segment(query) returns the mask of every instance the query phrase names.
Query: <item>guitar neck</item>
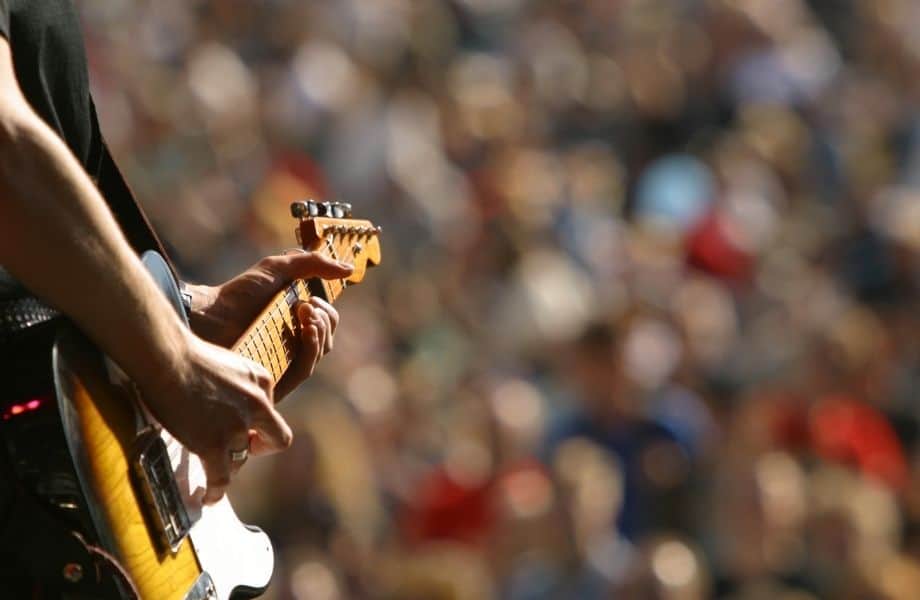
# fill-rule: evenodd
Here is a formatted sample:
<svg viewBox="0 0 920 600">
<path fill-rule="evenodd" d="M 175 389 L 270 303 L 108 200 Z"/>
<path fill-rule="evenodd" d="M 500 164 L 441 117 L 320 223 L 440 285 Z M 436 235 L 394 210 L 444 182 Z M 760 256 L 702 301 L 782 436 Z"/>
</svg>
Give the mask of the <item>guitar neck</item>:
<svg viewBox="0 0 920 600">
<path fill-rule="evenodd" d="M 272 375 L 277 384 L 295 359 L 301 348 L 300 324 L 295 310 L 298 303 L 317 296 L 334 303 L 348 285 L 361 282 L 368 266 L 379 264 L 381 256 L 378 237 L 381 230 L 369 221 L 350 219 L 350 206 L 334 203 L 294 202 L 291 213 L 300 220 L 295 233 L 304 250 L 315 252 L 352 265 L 354 271 L 345 279 L 323 279 L 296 280 L 277 294 L 236 343 L 232 350 L 264 366 Z"/>
<path fill-rule="evenodd" d="M 300 325 L 296 312 L 296 307 L 299 302 L 306 301 L 315 295 L 332 302 L 336 300 L 348 283 L 344 280 L 325 280 L 315 279 L 308 282 L 304 280 L 296 280 L 277 294 L 236 343 L 232 349 L 243 356 L 260 364 L 271 373 L 275 382 L 279 381 L 295 359 L 300 350 Z"/>
</svg>

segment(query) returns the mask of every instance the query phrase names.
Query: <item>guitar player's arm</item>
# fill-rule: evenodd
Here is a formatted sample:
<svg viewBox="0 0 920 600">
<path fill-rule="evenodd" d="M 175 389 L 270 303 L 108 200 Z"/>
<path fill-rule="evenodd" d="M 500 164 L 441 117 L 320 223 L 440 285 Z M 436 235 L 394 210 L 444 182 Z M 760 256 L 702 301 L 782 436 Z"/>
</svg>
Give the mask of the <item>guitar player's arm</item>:
<svg viewBox="0 0 920 600">
<path fill-rule="evenodd" d="M 174 436 L 203 458 L 208 476 L 207 502 L 220 498 L 234 468 L 230 460 L 230 451 L 248 446 L 252 435 L 259 449 L 276 450 L 290 445 L 292 431 L 273 407 L 271 377 L 263 368 L 187 331 L 136 257 L 96 188 L 64 143 L 34 112 L 23 97 L 14 74 L 10 45 L 0 36 L 0 263 L 33 293 L 68 316 L 138 384 L 152 412 Z"/>
</svg>

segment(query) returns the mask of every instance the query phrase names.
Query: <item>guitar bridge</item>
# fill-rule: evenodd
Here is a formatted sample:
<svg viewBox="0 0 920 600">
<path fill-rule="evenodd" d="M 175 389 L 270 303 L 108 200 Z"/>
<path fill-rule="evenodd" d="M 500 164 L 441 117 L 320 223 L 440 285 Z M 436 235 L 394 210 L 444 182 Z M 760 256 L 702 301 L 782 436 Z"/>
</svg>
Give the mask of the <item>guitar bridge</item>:
<svg viewBox="0 0 920 600">
<path fill-rule="evenodd" d="M 166 445 L 156 431 L 149 429 L 137 439 L 135 459 L 132 464 L 136 487 L 144 501 L 149 523 L 152 527 L 152 536 L 157 542 L 162 550 L 176 554 L 191 527 L 190 519 L 181 498 L 172 468 Z"/>
</svg>

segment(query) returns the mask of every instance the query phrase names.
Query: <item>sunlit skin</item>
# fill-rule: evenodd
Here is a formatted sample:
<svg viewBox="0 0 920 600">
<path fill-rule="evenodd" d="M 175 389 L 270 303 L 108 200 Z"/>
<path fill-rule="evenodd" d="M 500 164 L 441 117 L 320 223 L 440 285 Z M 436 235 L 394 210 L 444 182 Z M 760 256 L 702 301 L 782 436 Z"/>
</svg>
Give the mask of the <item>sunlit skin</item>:
<svg viewBox="0 0 920 600">
<path fill-rule="evenodd" d="M 290 445 L 293 432 L 273 404 L 312 372 L 319 357 L 330 349 L 338 316 L 332 307 L 317 300 L 297 308 L 302 327 L 303 356 L 277 391 L 269 372 L 225 347 L 280 287 L 295 277 L 344 277 L 351 269 L 313 253 L 268 258 L 217 288 L 193 286 L 194 324 L 202 326 L 203 338 L 184 326 L 126 241 L 100 193 L 63 141 L 38 117 L 20 91 L 8 41 L 0 37 L 0 263 L 31 292 L 66 315 L 134 380 L 154 417 L 183 444 L 202 458 L 209 483 L 205 502 L 220 500 L 240 462 L 231 461 L 231 452 L 249 448 L 252 454 L 280 451 Z"/>
</svg>

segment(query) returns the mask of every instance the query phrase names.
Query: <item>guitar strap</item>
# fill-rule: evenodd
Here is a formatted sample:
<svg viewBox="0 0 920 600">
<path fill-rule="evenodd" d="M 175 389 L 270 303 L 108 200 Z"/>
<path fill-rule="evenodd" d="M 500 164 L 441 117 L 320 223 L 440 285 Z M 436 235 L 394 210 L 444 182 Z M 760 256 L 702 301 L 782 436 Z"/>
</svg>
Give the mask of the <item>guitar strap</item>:
<svg viewBox="0 0 920 600">
<path fill-rule="evenodd" d="M 99 167 L 97 186 L 108 204 L 128 241 L 138 255 L 148 250 L 156 250 L 166 259 L 171 271 L 178 281 L 177 273 L 161 240 L 157 235 L 114 159 L 104 138 L 102 144 L 102 154 Z M 91 108 L 95 115 L 95 106 Z"/>
</svg>

